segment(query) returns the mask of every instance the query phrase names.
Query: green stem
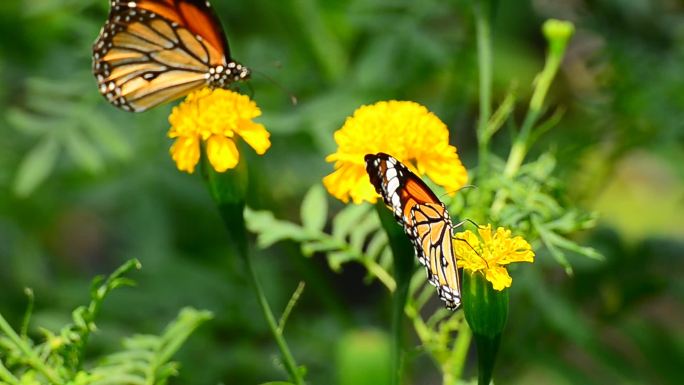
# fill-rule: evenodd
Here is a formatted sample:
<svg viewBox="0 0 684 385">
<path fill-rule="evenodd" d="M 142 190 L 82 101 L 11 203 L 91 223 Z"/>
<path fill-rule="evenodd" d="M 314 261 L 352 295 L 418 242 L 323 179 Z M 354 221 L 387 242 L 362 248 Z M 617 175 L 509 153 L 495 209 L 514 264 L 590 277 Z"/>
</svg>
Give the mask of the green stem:
<svg viewBox="0 0 684 385">
<path fill-rule="evenodd" d="M 297 385 L 304 384 L 301 373 L 279 328 L 275 318 L 267 300 L 252 263 L 244 216 L 245 205 L 244 198 L 247 194 L 248 178 L 247 166 L 245 161 L 240 161 L 235 169 L 222 173 L 216 172 L 203 155 L 201 166 L 202 172 L 212 197 L 217 205 L 232 244 L 244 263 L 247 270 L 247 276 L 255 292 L 264 317 L 279 348 L 283 362 L 292 382 Z"/>
<path fill-rule="evenodd" d="M 362 263 L 366 269 L 382 283 L 384 284 L 387 289 L 391 292 L 395 292 L 396 288 L 396 282 L 388 272 L 381 265 L 376 262 L 372 260 L 362 260 Z"/>
<path fill-rule="evenodd" d="M 7 384 L 14 385 L 21 385 L 20 379 L 16 378 L 3 364 L 1 359 L 0 361 L 0 379 L 6 382 L 1 382 L 0 383 L 0 384 L 9 383 Z"/>
<path fill-rule="evenodd" d="M 545 99 L 549 89 L 557 73 L 563 58 L 567 41 L 566 39 L 557 40 L 551 39 L 544 67 L 535 80 L 535 86 L 522 127 L 506 163 L 505 175 L 510 178 L 520 167 L 530 144 L 529 141 L 532 130 L 541 115 Z"/>
<path fill-rule="evenodd" d="M 392 333 L 392 344 L 391 348 L 392 354 L 392 384 L 397 385 L 401 384 L 403 354 L 404 315 L 404 310 L 409 291 L 409 284 L 400 284 L 394 294 L 392 304 L 392 319 L 391 323 Z"/>
<path fill-rule="evenodd" d="M 454 385 L 458 384 L 462 375 L 471 341 L 472 337 L 472 332 L 464 321 L 459 328 L 459 333 L 457 337 L 452 351 L 448 360 L 443 363 L 442 367 L 443 385 Z"/>
<path fill-rule="evenodd" d="M 518 171 L 529 149 L 532 130 L 538 121 L 542 111 L 543 103 L 551 83 L 555 75 L 560 64 L 560 59 L 553 56 L 549 56 L 545 67 L 538 77 L 536 86 L 526 115 L 519 133 L 513 144 L 504 169 L 504 176 L 510 178 Z"/>
<path fill-rule="evenodd" d="M 302 376 L 278 325 L 264 292 L 253 265 L 249 250 L 246 234 L 244 227 L 244 217 L 237 217 L 231 214 L 236 211 L 234 207 L 229 208 L 224 205 L 219 205 L 219 209 L 221 213 L 227 228 L 232 232 L 232 238 L 237 251 L 244 263 L 247 270 L 247 275 L 257 297 L 262 313 L 275 340 L 280 351 L 284 365 L 292 381 L 297 385 L 303 385 L 304 383 Z M 241 226 L 238 224 L 242 222 Z"/>
<path fill-rule="evenodd" d="M 245 255 L 243 259 L 247 268 L 249 277 L 256 294 L 263 314 L 267 322 L 273 336 L 280 350 L 286 370 L 288 371 L 290 378 L 295 384 L 300 385 L 304 384 L 304 382 L 295 360 L 281 332 L 278 327 L 276 320 L 270 307 L 258 278 L 250 257 Z"/>
<path fill-rule="evenodd" d="M 394 274 L 396 282 L 396 289 L 393 294 L 392 307 L 392 319 L 391 323 L 392 333 L 391 357 L 392 385 L 398 385 L 401 383 L 402 371 L 402 359 L 405 310 L 408 297 L 411 278 L 415 264 L 414 250 L 411 243 L 401 227 L 396 222 L 390 211 L 386 208 L 382 202 L 376 203 L 376 209 L 382 225 L 388 236 L 389 244 L 393 254 Z"/>
<path fill-rule="evenodd" d="M 488 4 L 482 1 L 475 1 L 475 9 L 479 78 L 479 106 L 480 104 L 479 118 L 477 131 L 478 137 L 479 160 L 478 173 L 482 180 L 487 171 L 487 166 L 489 151 L 489 138 L 486 133 L 491 114 L 492 102 L 492 46 L 490 16 Z"/>
<path fill-rule="evenodd" d="M 0 315 L 0 328 L 25 356 L 30 366 L 31 366 L 43 374 L 49 380 L 51 384 L 62 384 L 62 381 L 56 373 L 50 368 L 44 365 L 44 364 L 35 353 L 19 336 L 12 328 L 2 315 Z"/>
<path fill-rule="evenodd" d="M 573 32 L 574 28 L 570 23 L 551 20 L 545 23 L 544 32 L 549 42 L 549 48 L 544 67 L 535 80 L 535 87 L 530 101 L 528 110 L 519 133 L 514 141 L 506 163 L 503 174 L 505 178 L 512 178 L 520 168 L 531 146 L 533 129 L 541 116 L 545 99 L 549 89 L 557 73 L 564 56 L 567 43 Z M 499 190 L 496 195 L 492 205 L 491 215 L 496 218 L 504 206 L 507 195 L 506 190 Z"/>
<path fill-rule="evenodd" d="M 457 381 L 461 378 L 472 338 L 472 332 L 466 322 L 462 322 L 453 349 L 451 361 L 451 371 L 452 375 Z"/>
</svg>

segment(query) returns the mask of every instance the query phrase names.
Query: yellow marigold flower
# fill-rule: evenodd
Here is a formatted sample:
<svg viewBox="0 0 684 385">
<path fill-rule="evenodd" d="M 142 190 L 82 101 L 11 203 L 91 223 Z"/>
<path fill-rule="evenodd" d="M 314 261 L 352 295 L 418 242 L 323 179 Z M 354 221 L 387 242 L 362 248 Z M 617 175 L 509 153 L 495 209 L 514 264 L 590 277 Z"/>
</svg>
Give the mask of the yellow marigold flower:
<svg viewBox="0 0 684 385">
<path fill-rule="evenodd" d="M 454 146 L 449 145 L 449 132 L 447 127 L 441 120 L 422 105 L 409 101 L 382 101 L 371 105 L 363 106 L 357 109 L 352 116 L 347 118 L 342 128 L 335 132 L 334 137 L 338 147 L 338 151 L 326 157 L 326 161 L 335 163 L 335 171 L 323 179 L 324 185 L 333 196 L 345 202 L 351 198 L 355 204 L 363 201 L 376 202 L 377 195 L 369 180 L 365 167 L 364 156 L 369 153 L 386 152 L 408 166 L 419 175 L 427 174 L 431 180 L 445 188 L 449 193 L 453 193 L 467 183 L 467 173 L 458 156 Z"/>
<path fill-rule="evenodd" d="M 457 261 L 458 267 L 474 272 L 482 271 L 488 281 L 492 283 L 494 289 L 499 291 L 511 286 L 512 280 L 504 265 L 514 262 L 534 262 L 534 254 L 529 243 L 520 236 L 511 237 L 511 231 L 499 226 L 493 234 L 491 225 L 478 228 L 479 236 L 468 230 L 456 234 L 456 238 L 453 243 L 455 253 L 458 257 Z"/>
<path fill-rule="evenodd" d="M 260 109 L 249 97 L 229 90 L 204 88 L 189 94 L 181 104 L 173 108 L 169 121 L 171 125 L 168 136 L 176 140 L 169 151 L 179 170 L 192 173 L 200 158 L 201 148 L 205 148 L 206 154 L 211 165 L 217 172 L 223 172 L 236 166 L 239 160 L 239 154 L 236 144 L 237 136 L 241 137 L 260 155 L 264 154 L 270 146 L 269 133 L 262 124 L 253 122 L 253 119 L 261 115 Z"/>
</svg>

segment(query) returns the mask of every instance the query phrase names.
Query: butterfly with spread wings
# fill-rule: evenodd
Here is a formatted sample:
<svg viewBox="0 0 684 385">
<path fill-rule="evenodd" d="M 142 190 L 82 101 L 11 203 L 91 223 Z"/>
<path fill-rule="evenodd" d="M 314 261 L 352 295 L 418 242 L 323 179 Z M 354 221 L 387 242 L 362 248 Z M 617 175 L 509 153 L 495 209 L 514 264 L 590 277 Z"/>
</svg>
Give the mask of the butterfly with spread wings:
<svg viewBox="0 0 684 385">
<path fill-rule="evenodd" d="M 453 310 L 461 305 L 461 296 L 458 269 L 452 243 L 452 222 L 445 206 L 425 183 L 421 179 L 395 158 L 385 153 L 365 155 L 366 169 L 371 182 L 384 201 L 392 210 L 396 219 L 402 226 L 413 244 L 419 261 L 426 268 L 428 281 L 437 288 L 439 297 L 445 302 L 446 307 Z"/>
<path fill-rule="evenodd" d="M 93 46 L 93 72 L 97 80 L 100 93 L 112 104 L 125 110 L 139 112 L 181 97 L 197 89 L 207 86 L 214 88 L 226 88 L 235 82 L 249 78 L 250 70 L 231 58 L 228 43 L 219 19 L 207 0 L 112 0 L 108 19 Z"/>
</svg>

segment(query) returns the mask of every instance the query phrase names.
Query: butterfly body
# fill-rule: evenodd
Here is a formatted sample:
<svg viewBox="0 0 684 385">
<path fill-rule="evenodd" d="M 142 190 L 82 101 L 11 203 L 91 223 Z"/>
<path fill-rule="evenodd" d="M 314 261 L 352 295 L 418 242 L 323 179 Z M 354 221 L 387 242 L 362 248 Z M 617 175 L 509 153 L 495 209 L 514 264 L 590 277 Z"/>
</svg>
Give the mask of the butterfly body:
<svg viewBox="0 0 684 385">
<path fill-rule="evenodd" d="M 446 207 L 423 181 L 398 160 L 387 154 L 378 153 L 365 155 L 366 168 L 372 184 L 393 212 L 395 217 L 411 240 L 414 246 L 418 260 L 426 269 L 428 281 L 437 288 L 438 294 L 449 309 L 455 309 L 460 306 L 461 301 L 459 277 L 451 236 L 453 225 Z"/>
<path fill-rule="evenodd" d="M 97 80 L 100 93 L 113 105 L 128 111 L 143 111 L 162 103 L 176 99 L 202 87 L 226 88 L 239 81 L 249 78 L 250 70 L 231 58 L 228 43 L 219 20 L 208 2 L 196 0 L 112 0 L 108 19 L 93 46 L 93 72 Z"/>
</svg>

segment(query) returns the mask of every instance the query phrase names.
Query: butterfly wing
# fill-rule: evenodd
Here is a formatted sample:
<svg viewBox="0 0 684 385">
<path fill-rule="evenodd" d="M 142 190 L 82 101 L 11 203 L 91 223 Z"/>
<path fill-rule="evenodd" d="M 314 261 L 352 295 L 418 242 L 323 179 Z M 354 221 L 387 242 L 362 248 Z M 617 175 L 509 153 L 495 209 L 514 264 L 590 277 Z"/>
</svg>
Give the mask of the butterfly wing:
<svg viewBox="0 0 684 385">
<path fill-rule="evenodd" d="M 371 182 L 384 201 L 392 210 L 396 219 L 400 222 L 413 244 L 420 263 L 425 266 L 429 282 L 437 288 L 439 297 L 446 303 L 447 308 L 454 309 L 460 306 L 460 285 L 455 255 L 451 243 L 452 222 L 445 206 L 425 183 L 398 160 L 384 153 L 365 155 L 366 166 Z"/>
<path fill-rule="evenodd" d="M 248 77 L 250 71 L 230 59 L 228 43 L 218 18 L 207 1 L 191 0 L 138 0 L 134 1 L 112 0 L 108 20 L 93 46 L 93 71 L 98 83 L 99 91 L 113 105 L 129 111 L 143 111 L 162 103 L 178 98 L 204 86 L 224 87 L 235 81 Z"/>
<path fill-rule="evenodd" d="M 419 261 L 425 266 L 430 283 L 437 288 L 439 297 L 444 301 L 448 309 L 457 309 L 460 305 L 460 284 L 457 266 L 452 244 L 452 223 L 444 205 L 440 203 L 427 203 L 414 205 L 411 209 L 411 229 L 413 233 L 413 241 Z"/>
</svg>

